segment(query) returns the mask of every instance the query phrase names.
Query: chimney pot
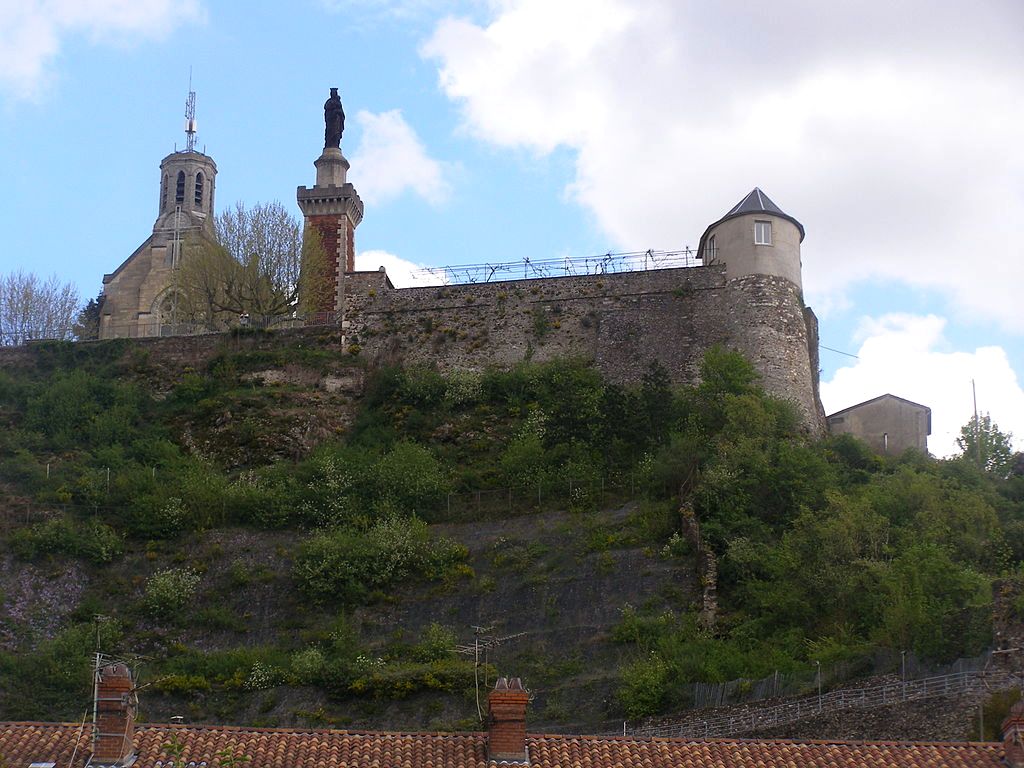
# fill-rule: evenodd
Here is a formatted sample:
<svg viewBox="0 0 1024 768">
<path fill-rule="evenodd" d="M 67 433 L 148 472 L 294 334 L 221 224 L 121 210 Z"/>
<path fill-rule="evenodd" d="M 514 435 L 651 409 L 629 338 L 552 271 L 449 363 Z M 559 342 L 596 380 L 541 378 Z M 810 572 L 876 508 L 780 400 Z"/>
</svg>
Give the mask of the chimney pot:
<svg viewBox="0 0 1024 768">
<path fill-rule="evenodd" d="M 1012 707 L 1008 716 L 1002 724 L 1005 758 L 1006 765 L 1012 768 L 1024 768 L 1024 698 Z"/>
<path fill-rule="evenodd" d="M 509 687 L 507 679 L 503 677 L 499 677 L 496 682 L 495 690 L 507 690 Z"/>
</svg>

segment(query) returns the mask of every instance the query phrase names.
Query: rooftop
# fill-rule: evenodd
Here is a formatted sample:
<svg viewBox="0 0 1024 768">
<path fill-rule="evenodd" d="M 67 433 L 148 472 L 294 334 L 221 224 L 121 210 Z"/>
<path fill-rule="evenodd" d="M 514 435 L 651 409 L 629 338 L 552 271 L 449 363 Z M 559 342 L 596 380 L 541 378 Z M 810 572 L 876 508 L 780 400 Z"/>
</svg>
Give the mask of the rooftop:
<svg viewBox="0 0 1024 768">
<path fill-rule="evenodd" d="M 722 768 L 923 768 L 930 765 L 951 768 L 1005 768 L 1002 743 L 943 743 L 685 739 L 551 735 L 527 735 L 526 749 L 529 765 L 539 768 Z M 205 725 L 140 725 L 135 728 L 134 743 L 136 768 L 200 767 L 218 765 L 227 753 L 245 760 L 246 768 L 485 768 L 501 763 L 488 758 L 487 733 L 363 733 L 329 730 L 296 730 Z M 85 768 L 91 751 L 91 725 L 78 723 L 21 723 L 0 723 L 0 754 L 9 768 L 27 768 L 32 763 L 55 763 L 62 768 Z"/>
<path fill-rule="evenodd" d="M 776 216 L 788 220 L 799 229 L 801 243 L 805 236 L 805 231 L 803 226 L 798 220 L 782 211 L 759 187 L 755 187 L 720 219 L 708 226 L 701 238 L 701 250 L 710 230 L 729 219 L 751 214 L 764 214 Z"/>
</svg>

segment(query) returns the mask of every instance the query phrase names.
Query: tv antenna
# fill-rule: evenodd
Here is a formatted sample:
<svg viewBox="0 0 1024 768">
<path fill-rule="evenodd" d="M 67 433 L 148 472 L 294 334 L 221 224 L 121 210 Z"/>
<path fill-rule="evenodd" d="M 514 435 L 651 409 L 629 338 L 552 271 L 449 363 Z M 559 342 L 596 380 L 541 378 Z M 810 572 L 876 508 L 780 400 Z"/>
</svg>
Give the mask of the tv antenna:
<svg viewBox="0 0 1024 768">
<path fill-rule="evenodd" d="M 196 96 L 195 92 L 192 88 L 192 69 L 190 66 L 189 85 L 189 91 L 185 106 L 185 116 L 186 152 L 195 152 L 195 137 L 197 130 L 197 122 L 195 116 L 195 106 Z"/>
<path fill-rule="evenodd" d="M 474 636 L 472 644 L 457 645 L 454 650 L 460 654 L 474 656 L 474 674 L 476 694 L 476 703 L 479 719 L 483 722 L 483 712 L 480 699 L 480 682 L 479 675 L 481 667 L 481 651 L 483 652 L 485 673 L 484 686 L 488 684 L 486 678 L 486 669 L 490 650 L 510 641 L 517 640 L 527 634 L 523 632 L 502 636 L 488 634 L 495 628 L 472 625 Z"/>
</svg>

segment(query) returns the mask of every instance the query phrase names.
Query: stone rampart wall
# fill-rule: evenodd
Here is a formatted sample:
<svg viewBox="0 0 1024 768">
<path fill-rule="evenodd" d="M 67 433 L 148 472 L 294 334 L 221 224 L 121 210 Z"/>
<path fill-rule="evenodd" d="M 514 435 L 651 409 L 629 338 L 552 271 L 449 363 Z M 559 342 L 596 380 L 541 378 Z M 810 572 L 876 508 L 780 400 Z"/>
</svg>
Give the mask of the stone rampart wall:
<svg viewBox="0 0 1024 768">
<path fill-rule="evenodd" d="M 743 352 L 761 372 L 766 390 L 795 401 L 812 431 L 824 431 L 823 413 L 817 397 L 817 324 L 812 313 L 804 308 L 798 288 L 784 278 L 755 275 L 727 281 L 724 266 L 633 272 L 391 290 L 383 273 L 356 273 L 348 279 L 346 316 L 350 323 L 349 335 L 372 360 L 431 363 L 443 368 L 481 368 L 488 365 L 508 366 L 524 360 L 543 361 L 568 355 L 591 357 L 609 380 L 637 383 L 652 361 L 659 360 L 676 383 L 695 383 L 703 351 L 718 343 Z"/>
<path fill-rule="evenodd" d="M 360 356 L 373 365 L 396 362 L 433 364 L 442 369 L 480 369 L 489 365 L 510 366 L 523 361 L 545 361 L 566 356 L 590 357 L 609 379 L 621 383 L 638 383 L 654 359 L 662 363 L 675 383 L 696 383 L 703 352 L 716 343 L 744 352 L 760 372 L 767 391 L 795 401 L 813 433 L 824 432 L 824 416 L 817 394 L 817 323 L 794 284 L 780 277 L 754 275 L 727 281 L 723 266 L 700 267 L 417 288 L 394 289 L 383 272 L 358 272 L 346 276 L 346 318 L 350 326 L 344 344 L 337 328 L 305 328 L 264 335 L 178 337 L 120 342 L 166 366 L 198 368 L 223 349 L 272 347 L 277 344 L 304 344 L 348 350 L 356 343 Z M 0 365 L 25 357 L 29 348 L 0 351 Z"/>
</svg>

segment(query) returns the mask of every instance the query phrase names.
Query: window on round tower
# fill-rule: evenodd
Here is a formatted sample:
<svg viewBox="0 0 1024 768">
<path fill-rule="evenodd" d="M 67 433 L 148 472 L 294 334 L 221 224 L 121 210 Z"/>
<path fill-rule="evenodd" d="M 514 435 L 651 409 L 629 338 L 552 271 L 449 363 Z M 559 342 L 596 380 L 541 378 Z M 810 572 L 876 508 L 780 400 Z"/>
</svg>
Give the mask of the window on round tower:
<svg viewBox="0 0 1024 768">
<path fill-rule="evenodd" d="M 772 245 L 772 234 L 771 221 L 761 220 L 755 220 L 754 225 L 754 243 L 757 245 Z"/>
<path fill-rule="evenodd" d="M 175 203 L 180 204 L 184 202 L 185 188 L 185 176 L 184 171 L 179 171 L 177 177 L 175 199 Z"/>
<path fill-rule="evenodd" d="M 204 188 L 204 177 L 202 172 L 198 172 L 195 181 L 194 201 L 197 208 L 202 208 Z"/>
</svg>

